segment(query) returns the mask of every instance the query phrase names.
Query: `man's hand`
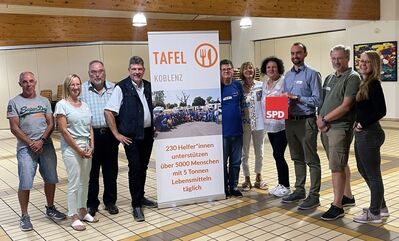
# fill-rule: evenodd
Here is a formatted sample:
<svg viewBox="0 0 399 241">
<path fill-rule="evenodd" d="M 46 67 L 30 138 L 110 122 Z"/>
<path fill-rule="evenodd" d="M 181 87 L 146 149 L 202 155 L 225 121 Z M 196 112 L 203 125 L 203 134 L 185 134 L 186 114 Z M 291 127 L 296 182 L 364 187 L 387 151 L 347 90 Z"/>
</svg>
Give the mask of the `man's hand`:
<svg viewBox="0 0 399 241">
<path fill-rule="evenodd" d="M 33 152 L 38 153 L 36 154 L 41 154 L 43 150 L 43 144 L 44 144 L 42 140 L 34 140 L 36 141 L 32 141 L 32 142 L 29 146 Z"/>
<path fill-rule="evenodd" d="M 283 91 L 282 96 L 286 96 L 291 100 L 293 100 L 298 101 L 299 99 L 299 97 L 298 96 L 288 92 L 284 92 Z"/>
<path fill-rule="evenodd" d="M 316 123 L 318 127 L 318 129 L 322 132 L 327 132 L 329 130 L 329 126 L 326 123 L 321 116 L 318 116 L 317 121 L 316 119 Z"/>
<path fill-rule="evenodd" d="M 118 134 L 116 137 L 117 140 L 124 145 L 128 145 L 132 143 L 132 139 L 121 134 Z"/>
</svg>

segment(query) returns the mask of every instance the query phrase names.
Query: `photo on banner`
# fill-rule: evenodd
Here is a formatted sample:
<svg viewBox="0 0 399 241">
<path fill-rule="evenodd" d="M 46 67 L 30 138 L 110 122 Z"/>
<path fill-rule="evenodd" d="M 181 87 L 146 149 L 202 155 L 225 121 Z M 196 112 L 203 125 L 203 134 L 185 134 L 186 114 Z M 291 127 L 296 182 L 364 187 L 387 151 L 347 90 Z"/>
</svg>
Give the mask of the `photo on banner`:
<svg viewBox="0 0 399 241">
<path fill-rule="evenodd" d="M 154 108 L 155 140 L 154 144 L 156 157 L 157 189 L 157 196 L 159 207 L 171 207 L 186 204 L 225 199 L 224 189 L 222 132 L 221 119 L 219 53 L 219 41 L 218 32 L 212 31 L 200 32 L 148 32 L 150 66 Z"/>
</svg>

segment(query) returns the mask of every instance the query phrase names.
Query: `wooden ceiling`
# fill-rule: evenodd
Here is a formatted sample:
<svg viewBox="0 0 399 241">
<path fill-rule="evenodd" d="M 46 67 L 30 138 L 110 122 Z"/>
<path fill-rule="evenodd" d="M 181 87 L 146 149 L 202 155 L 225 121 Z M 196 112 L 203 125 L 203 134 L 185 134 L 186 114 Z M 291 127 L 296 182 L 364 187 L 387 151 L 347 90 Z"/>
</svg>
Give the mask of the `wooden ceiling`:
<svg viewBox="0 0 399 241">
<path fill-rule="evenodd" d="M 18 6 L 25 7 L 25 11 L 10 13 L 4 10 L 0 17 L 0 46 L 13 45 L 47 43 L 75 42 L 112 41 L 147 41 L 147 31 L 211 30 L 219 30 L 220 40 L 231 40 L 230 20 L 216 22 L 217 16 L 227 16 L 227 19 L 240 16 L 294 18 L 369 20 L 378 20 L 380 16 L 380 0 L 240 0 L 114 0 L 1 0 L 4 9 L 10 6 Z M 131 26 L 131 19 L 122 14 L 116 17 L 108 17 L 103 14 L 108 11 L 113 12 L 115 16 L 119 13 L 149 12 L 152 16 L 148 21 L 148 25 L 143 28 L 135 28 Z M 86 10 L 95 11 L 94 17 L 88 15 L 80 16 L 61 16 L 72 10 L 79 12 Z M 192 20 L 157 19 L 158 14 L 161 19 L 163 14 L 168 14 L 179 19 L 184 15 L 195 16 Z M 46 8 L 43 15 L 39 14 L 27 14 L 26 8 Z M 58 9 L 57 13 L 49 14 L 49 9 Z M 63 13 L 62 9 L 68 10 Z M 204 21 L 198 19 L 209 19 Z"/>
</svg>

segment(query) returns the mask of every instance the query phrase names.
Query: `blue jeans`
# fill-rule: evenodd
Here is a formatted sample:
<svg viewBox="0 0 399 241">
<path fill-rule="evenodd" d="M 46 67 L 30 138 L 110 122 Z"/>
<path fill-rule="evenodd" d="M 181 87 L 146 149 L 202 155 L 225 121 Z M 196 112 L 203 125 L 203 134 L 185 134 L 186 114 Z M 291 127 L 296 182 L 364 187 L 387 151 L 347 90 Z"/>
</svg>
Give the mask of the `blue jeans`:
<svg viewBox="0 0 399 241">
<path fill-rule="evenodd" d="M 242 135 L 239 136 L 223 137 L 223 150 L 224 172 L 224 184 L 226 194 L 230 190 L 237 188 L 239 176 L 241 161 L 243 141 Z"/>
<path fill-rule="evenodd" d="M 39 171 L 45 183 L 55 184 L 58 183 L 57 170 L 57 159 L 54 147 L 51 139 L 50 138 L 43 144 L 43 151 L 40 155 L 35 153 L 28 147 L 24 147 L 17 150 L 18 169 L 19 183 L 19 190 L 28 190 L 32 189 L 33 183 L 37 168 L 39 165 Z"/>
</svg>

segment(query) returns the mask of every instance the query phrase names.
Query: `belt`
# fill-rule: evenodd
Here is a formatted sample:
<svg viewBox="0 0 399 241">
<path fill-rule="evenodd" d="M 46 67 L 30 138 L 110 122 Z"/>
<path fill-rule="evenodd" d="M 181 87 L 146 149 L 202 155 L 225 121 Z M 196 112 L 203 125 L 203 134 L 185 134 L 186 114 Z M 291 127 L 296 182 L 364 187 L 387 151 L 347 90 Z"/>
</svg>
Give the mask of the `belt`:
<svg viewBox="0 0 399 241">
<path fill-rule="evenodd" d="M 311 118 L 315 117 L 315 114 L 311 114 L 309 115 L 289 115 L 288 118 L 290 120 L 301 120 L 309 118 Z"/>
<path fill-rule="evenodd" d="M 103 127 L 99 128 L 92 128 L 94 129 L 92 130 L 101 134 L 105 134 L 108 130 L 109 132 L 109 128 L 107 127 Z"/>
</svg>

